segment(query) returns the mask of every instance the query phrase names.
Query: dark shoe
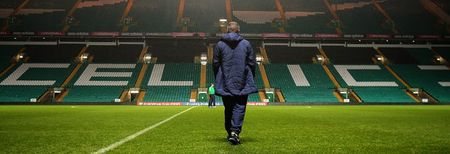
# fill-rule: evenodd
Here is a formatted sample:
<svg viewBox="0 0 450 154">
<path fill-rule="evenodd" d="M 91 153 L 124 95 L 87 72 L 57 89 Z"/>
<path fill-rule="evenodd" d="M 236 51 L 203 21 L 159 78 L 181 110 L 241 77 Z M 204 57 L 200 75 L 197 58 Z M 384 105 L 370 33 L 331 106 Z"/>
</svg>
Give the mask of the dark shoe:
<svg viewBox="0 0 450 154">
<path fill-rule="evenodd" d="M 232 145 L 236 145 L 240 144 L 239 135 L 234 132 L 231 132 L 231 134 L 228 138 L 228 140 Z"/>
</svg>

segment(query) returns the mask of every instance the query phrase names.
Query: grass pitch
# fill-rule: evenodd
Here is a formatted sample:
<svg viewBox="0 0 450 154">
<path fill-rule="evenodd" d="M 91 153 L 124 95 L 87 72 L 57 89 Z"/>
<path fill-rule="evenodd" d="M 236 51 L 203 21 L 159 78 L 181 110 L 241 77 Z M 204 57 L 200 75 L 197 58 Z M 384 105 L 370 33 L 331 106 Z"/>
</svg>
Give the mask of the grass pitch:
<svg viewBox="0 0 450 154">
<path fill-rule="evenodd" d="M 450 106 L 278 106 L 256 107 L 249 106 L 245 120 L 244 129 L 241 135 L 243 145 L 233 146 L 226 142 L 226 134 L 223 128 L 223 107 L 212 109 L 202 106 L 193 109 L 113 149 L 108 153 L 450 153 Z M 189 108 L 189 107 L 97 106 L 0 106 L 0 153 L 91 153 L 103 148 L 143 129 L 153 125 Z"/>
</svg>

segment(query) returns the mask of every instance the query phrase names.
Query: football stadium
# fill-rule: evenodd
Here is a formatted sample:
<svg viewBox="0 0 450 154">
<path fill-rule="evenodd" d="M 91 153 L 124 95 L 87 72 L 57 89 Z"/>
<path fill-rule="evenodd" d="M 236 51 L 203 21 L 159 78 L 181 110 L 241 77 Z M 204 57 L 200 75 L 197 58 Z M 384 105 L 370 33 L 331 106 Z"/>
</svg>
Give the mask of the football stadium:
<svg viewBox="0 0 450 154">
<path fill-rule="evenodd" d="M 446 0 L 0 0 L 0 153 L 293 153 L 450 153 L 450 1 Z M 218 47 L 231 32 L 251 43 L 245 50 L 254 54 L 255 64 L 245 75 L 252 76 L 243 85 L 254 84 L 257 90 L 247 96 L 245 120 L 237 146 L 230 140 L 230 133 L 223 129 L 230 97 L 220 94 L 222 76 L 217 75 L 218 62 L 226 61 L 218 58 L 223 51 Z M 217 107 L 208 106 L 214 95 L 210 88 L 217 90 L 215 100 Z M 238 23 L 237 31 L 233 31 L 232 23 Z"/>
</svg>

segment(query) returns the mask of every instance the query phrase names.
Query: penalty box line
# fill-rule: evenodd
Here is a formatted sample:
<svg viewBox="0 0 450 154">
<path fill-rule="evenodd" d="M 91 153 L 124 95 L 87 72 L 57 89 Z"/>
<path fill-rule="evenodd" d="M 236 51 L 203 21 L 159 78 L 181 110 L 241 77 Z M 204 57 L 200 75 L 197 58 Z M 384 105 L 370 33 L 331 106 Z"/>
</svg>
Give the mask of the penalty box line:
<svg viewBox="0 0 450 154">
<path fill-rule="evenodd" d="M 102 154 L 114 149 L 123 144 L 153 129 L 165 123 L 182 114 L 196 107 L 197 106 L 193 106 L 189 108 L 174 115 L 166 119 L 148 127 L 141 130 L 116 142 L 108 146 L 98 150 L 98 151 L 91 153 L 94 154 Z"/>
</svg>

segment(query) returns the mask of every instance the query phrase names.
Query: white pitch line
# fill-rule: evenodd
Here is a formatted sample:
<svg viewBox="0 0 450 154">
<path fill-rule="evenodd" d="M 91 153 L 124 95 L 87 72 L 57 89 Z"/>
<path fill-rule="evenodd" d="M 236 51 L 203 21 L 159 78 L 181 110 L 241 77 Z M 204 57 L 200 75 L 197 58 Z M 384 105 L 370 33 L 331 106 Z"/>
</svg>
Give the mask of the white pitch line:
<svg viewBox="0 0 450 154">
<path fill-rule="evenodd" d="M 102 154 L 114 149 L 115 148 L 145 133 L 148 131 L 161 125 L 182 114 L 196 107 L 197 106 L 193 106 L 168 118 L 164 120 L 153 125 L 143 129 L 131 135 L 124 138 L 119 141 L 114 143 L 95 152 L 92 153 L 94 154 Z"/>
</svg>

